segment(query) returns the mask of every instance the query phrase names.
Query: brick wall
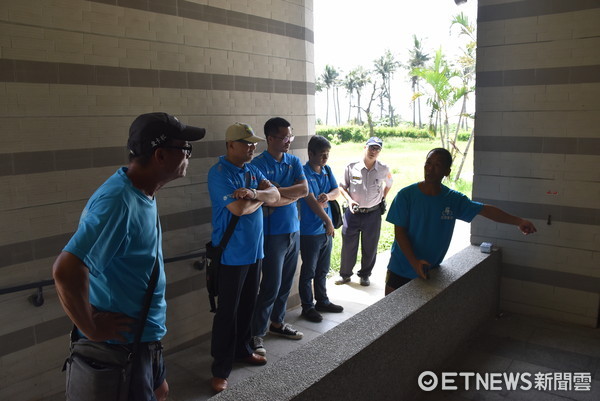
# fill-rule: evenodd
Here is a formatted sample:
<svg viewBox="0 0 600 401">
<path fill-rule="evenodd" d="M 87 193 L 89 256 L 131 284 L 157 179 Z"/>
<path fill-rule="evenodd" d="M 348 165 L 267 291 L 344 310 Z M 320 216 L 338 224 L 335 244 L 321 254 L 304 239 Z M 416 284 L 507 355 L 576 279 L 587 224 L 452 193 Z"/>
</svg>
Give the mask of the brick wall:
<svg viewBox="0 0 600 401">
<path fill-rule="evenodd" d="M 476 119 L 474 198 L 493 204 L 534 221 L 539 230 L 536 235 L 524 237 L 512 228 L 478 218 L 472 224 L 472 242 L 492 241 L 503 248 L 503 273 L 500 304 L 504 310 L 593 326 L 598 325 L 600 298 L 600 150 L 600 10 L 597 2 L 576 0 L 567 2 L 479 0 Z"/>
<path fill-rule="evenodd" d="M 199 250 L 210 236 L 210 207 L 206 184 L 207 171 L 224 149 L 224 129 L 236 120 L 250 123 L 260 135 L 265 121 L 276 114 L 290 120 L 299 138 L 294 142 L 295 153 L 304 159 L 308 134 L 314 134 L 314 94 L 312 1 L 271 0 L 210 2 L 198 0 L 3 0 L 0 4 L 0 196 L 0 289 L 51 278 L 51 264 L 75 229 L 84 204 L 99 184 L 126 162 L 125 146 L 129 124 L 138 114 L 162 110 L 178 116 L 183 122 L 207 128 L 207 137 L 195 146 L 187 177 L 172 182 L 158 193 L 158 202 L 164 234 L 163 248 L 167 258 Z M 65 382 L 60 370 L 67 352 L 67 335 L 70 326 L 51 286 L 45 289 L 45 305 L 36 309 L 27 300 L 34 290 L 0 296 L 0 399 L 33 400 L 62 391 Z M 167 264 L 168 332 L 164 342 L 168 350 L 209 335 L 212 319 L 203 289 L 204 274 L 193 269 L 190 260 Z"/>
</svg>

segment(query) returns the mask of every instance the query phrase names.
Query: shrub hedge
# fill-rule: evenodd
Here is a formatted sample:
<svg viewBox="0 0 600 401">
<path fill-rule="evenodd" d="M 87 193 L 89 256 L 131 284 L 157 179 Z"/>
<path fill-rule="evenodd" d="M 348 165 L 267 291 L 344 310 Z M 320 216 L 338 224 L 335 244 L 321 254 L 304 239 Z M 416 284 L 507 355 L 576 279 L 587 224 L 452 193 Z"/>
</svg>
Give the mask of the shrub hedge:
<svg viewBox="0 0 600 401">
<path fill-rule="evenodd" d="M 369 128 L 364 126 L 349 125 L 351 126 L 316 126 L 316 134 L 323 136 L 333 143 L 356 142 L 364 142 L 369 138 L 370 134 Z M 401 137 L 419 139 L 427 139 L 434 137 L 428 130 L 409 127 L 387 127 L 381 126 L 374 128 L 374 134 L 380 138 Z M 468 140 L 470 132 L 459 132 L 458 140 L 463 141 Z"/>
</svg>

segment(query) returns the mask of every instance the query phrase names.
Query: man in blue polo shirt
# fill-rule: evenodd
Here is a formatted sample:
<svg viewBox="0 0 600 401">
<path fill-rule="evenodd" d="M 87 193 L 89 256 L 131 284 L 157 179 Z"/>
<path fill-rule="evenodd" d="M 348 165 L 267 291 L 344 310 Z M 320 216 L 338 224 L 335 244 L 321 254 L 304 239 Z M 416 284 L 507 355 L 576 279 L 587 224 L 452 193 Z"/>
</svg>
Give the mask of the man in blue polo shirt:
<svg viewBox="0 0 600 401">
<path fill-rule="evenodd" d="M 449 151 L 443 148 L 435 148 L 428 153 L 424 168 L 424 181 L 406 187 L 398 192 L 388 212 L 387 221 L 395 225 L 395 240 L 393 244 L 386 279 L 385 296 L 418 276 L 427 280 L 429 268 L 438 268 L 449 248 L 456 219 L 470 222 L 478 214 L 497 222 L 514 225 L 518 227 L 523 234 L 527 235 L 536 232 L 535 226 L 529 221 L 509 214 L 496 207 L 472 201 L 466 196 L 443 185 L 441 181 L 451 173 L 452 157 Z"/>
<path fill-rule="evenodd" d="M 223 252 L 218 277 L 218 305 L 213 322 L 211 353 L 213 357 L 211 386 L 216 393 L 227 389 L 227 380 L 235 360 L 254 365 L 265 365 L 266 358 L 253 352 L 250 346 L 251 330 L 250 325 L 259 285 L 260 265 L 263 258 L 263 218 L 261 206 L 265 203 L 274 203 L 280 199 L 279 193 L 256 167 L 250 164 L 256 148 L 256 143 L 263 140 L 255 135 L 251 127 L 246 124 L 236 123 L 227 128 L 226 135 L 226 155 L 220 157 L 218 162 L 210 169 L 208 176 L 208 185 L 212 208 L 212 222 L 213 230 L 211 240 L 213 244 L 219 244 L 233 215 L 240 216 L 233 233 Z"/>
<path fill-rule="evenodd" d="M 329 141 L 324 137 L 316 135 L 309 140 L 308 147 L 308 154 L 309 160 L 304 166 L 304 171 L 308 182 L 309 194 L 299 201 L 300 215 L 300 243 L 302 262 L 299 280 L 299 291 L 302 307 L 302 316 L 309 321 L 318 323 L 322 321 L 322 315 L 318 312 L 328 312 L 339 313 L 343 311 L 342 306 L 331 303 L 327 295 L 326 286 L 327 275 L 329 271 L 333 238 L 335 231 L 331 220 L 332 216 L 328 201 L 336 199 L 339 195 L 339 188 L 331 169 L 327 164 L 331 147 Z"/>
<path fill-rule="evenodd" d="M 268 120 L 263 127 L 267 143 L 267 149 L 251 161 L 280 192 L 280 200 L 274 203 L 264 203 L 263 208 L 264 246 L 265 256 L 262 263 L 262 279 L 253 317 L 251 346 L 257 354 L 266 355 L 263 340 L 270 320 L 269 333 L 295 340 L 301 339 L 304 335 L 284 322 L 287 301 L 293 282 L 296 269 L 300 243 L 298 213 L 296 201 L 308 194 L 308 188 L 302 166 L 299 158 L 288 153 L 294 137 L 290 123 L 281 117 L 276 117 Z"/>
</svg>

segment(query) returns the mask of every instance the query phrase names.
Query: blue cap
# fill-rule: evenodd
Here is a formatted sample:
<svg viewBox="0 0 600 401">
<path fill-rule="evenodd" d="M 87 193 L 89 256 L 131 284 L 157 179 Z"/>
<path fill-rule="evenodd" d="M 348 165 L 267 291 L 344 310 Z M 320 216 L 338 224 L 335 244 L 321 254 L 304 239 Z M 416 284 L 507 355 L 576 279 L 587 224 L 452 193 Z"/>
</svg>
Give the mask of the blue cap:
<svg viewBox="0 0 600 401">
<path fill-rule="evenodd" d="M 383 146 L 383 142 L 380 138 L 376 137 L 370 137 L 366 143 L 366 146 L 376 145 L 382 148 Z"/>
</svg>

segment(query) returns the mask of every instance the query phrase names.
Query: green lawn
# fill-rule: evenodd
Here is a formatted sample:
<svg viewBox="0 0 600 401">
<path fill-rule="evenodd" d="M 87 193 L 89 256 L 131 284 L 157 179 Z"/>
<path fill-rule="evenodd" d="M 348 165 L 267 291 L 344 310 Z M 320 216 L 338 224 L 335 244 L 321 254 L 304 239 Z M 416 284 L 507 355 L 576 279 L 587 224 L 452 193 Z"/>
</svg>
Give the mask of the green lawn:
<svg viewBox="0 0 600 401">
<path fill-rule="evenodd" d="M 389 166 L 393 175 L 394 183 L 388 195 L 387 200 L 389 206 L 397 193 L 402 187 L 423 180 L 423 168 L 427 152 L 433 148 L 440 146 L 439 140 L 420 140 L 401 138 L 387 138 L 384 147 L 378 159 Z M 339 181 L 346 165 L 351 162 L 360 159 L 363 155 L 364 143 L 344 143 L 332 146 L 329 162 L 334 174 Z M 473 161 L 471 148 L 461 174 L 462 180 L 457 184 L 445 182 L 445 184 L 471 197 L 472 187 Z M 394 239 L 393 226 L 385 220 L 384 216 L 378 250 L 380 252 L 390 249 Z M 331 265 L 331 275 L 339 271 L 341 248 L 341 228 L 336 231 L 333 246 Z M 457 171 L 462 158 L 458 157 L 453 166 L 453 171 Z M 458 142 L 459 149 L 464 150 L 467 142 Z M 343 205 L 342 196 L 337 200 Z M 358 258 L 360 262 L 360 249 Z"/>
</svg>

